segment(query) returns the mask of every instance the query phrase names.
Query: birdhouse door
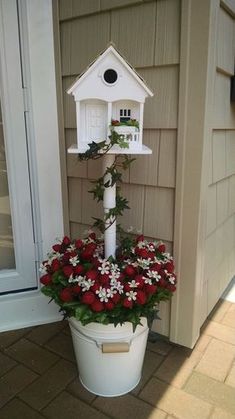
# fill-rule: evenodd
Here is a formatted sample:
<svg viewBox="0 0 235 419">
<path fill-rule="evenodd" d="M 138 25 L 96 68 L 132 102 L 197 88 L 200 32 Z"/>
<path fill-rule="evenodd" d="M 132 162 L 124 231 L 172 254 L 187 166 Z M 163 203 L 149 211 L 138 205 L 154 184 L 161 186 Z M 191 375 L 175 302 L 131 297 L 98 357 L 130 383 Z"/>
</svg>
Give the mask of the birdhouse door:
<svg viewBox="0 0 235 419">
<path fill-rule="evenodd" d="M 87 140 L 89 140 L 89 142 L 94 141 L 98 141 L 105 140 L 107 136 L 107 112 L 106 105 L 104 104 L 88 104 L 86 107 L 86 118 L 87 130 L 86 128 L 87 136 Z"/>
</svg>

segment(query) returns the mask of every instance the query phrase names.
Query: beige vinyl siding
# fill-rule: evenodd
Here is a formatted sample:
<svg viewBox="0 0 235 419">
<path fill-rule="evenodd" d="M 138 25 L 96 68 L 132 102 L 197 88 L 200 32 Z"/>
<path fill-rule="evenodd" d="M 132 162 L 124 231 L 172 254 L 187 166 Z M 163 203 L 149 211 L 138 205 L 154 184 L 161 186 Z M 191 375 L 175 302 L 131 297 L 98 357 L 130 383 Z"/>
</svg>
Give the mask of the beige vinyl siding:
<svg viewBox="0 0 235 419">
<path fill-rule="evenodd" d="M 174 201 L 176 161 L 179 75 L 180 0 L 135 1 L 127 0 L 97 1 L 77 0 L 59 0 L 61 63 L 65 136 L 66 148 L 76 141 L 76 128 L 75 105 L 72 96 L 67 95 L 66 90 L 72 83 L 77 75 L 85 69 L 107 45 L 111 40 L 123 55 L 137 70 L 154 92 L 154 97 L 146 100 L 144 118 L 144 143 L 153 150 L 152 156 L 139 156 L 130 169 L 123 174 L 123 193 L 129 201 L 131 209 L 126 211 L 124 217 L 120 220 L 125 229 L 132 228 L 134 233 L 143 233 L 148 237 L 165 240 L 168 250 L 172 251 L 174 235 Z M 98 216 L 102 214 L 101 206 L 97 206 L 89 192 L 90 186 L 89 180 L 96 178 L 102 173 L 101 161 L 78 163 L 75 156 L 67 156 L 67 176 L 69 203 L 69 218 L 71 234 L 74 237 L 82 234 L 92 224 L 92 216 Z M 163 305 L 164 319 L 161 323 L 159 331 L 167 335 L 169 331 L 169 305 Z"/>
<path fill-rule="evenodd" d="M 204 276 L 202 298 L 202 317 L 201 321 L 203 322 L 214 306 L 235 273 L 235 104 L 230 102 L 230 77 L 234 74 L 235 40 L 234 36 L 235 32 L 234 12 L 232 13 L 230 8 L 225 9 L 220 7 L 218 11 L 217 28 L 217 36 L 215 42 L 217 42 L 216 61 L 216 66 L 214 75 L 215 83 L 212 117 L 213 125 L 210 138 L 211 164 L 209 168 L 208 189 L 206 233 L 205 246 L 205 257 Z M 233 2 L 225 1 L 221 4 L 230 4 L 231 8 Z"/>
</svg>

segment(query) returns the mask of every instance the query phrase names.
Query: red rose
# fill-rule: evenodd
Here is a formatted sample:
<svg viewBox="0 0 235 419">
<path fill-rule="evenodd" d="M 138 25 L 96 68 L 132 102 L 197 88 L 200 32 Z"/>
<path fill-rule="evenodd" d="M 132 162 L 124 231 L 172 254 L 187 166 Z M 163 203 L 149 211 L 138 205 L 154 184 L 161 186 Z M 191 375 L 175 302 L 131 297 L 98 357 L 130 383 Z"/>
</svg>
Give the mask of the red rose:
<svg viewBox="0 0 235 419">
<path fill-rule="evenodd" d="M 104 310 L 104 305 L 100 300 L 96 300 L 92 303 L 91 308 L 92 310 L 96 312 L 100 312 Z"/>
<path fill-rule="evenodd" d="M 71 288 L 65 288 L 61 291 L 60 291 L 59 295 L 60 299 L 64 302 L 69 302 L 73 300 L 73 297 L 71 292 Z"/>
<path fill-rule="evenodd" d="M 128 283 L 125 283 L 124 286 L 124 291 L 129 292 L 131 289 L 132 291 L 132 289 Z"/>
<path fill-rule="evenodd" d="M 52 277 L 50 276 L 52 275 L 47 274 L 43 275 L 40 279 L 40 282 L 44 285 L 49 285 L 52 281 Z"/>
<path fill-rule="evenodd" d="M 96 234 L 93 232 L 89 234 L 89 238 L 93 240 L 96 240 Z"/>
<path fill-rule="evenodd" d="M 66 246 L 68 246 L 71 242 L 70 238 L 67 236 L 66 235 L 63 239 L 62 243 Z"/>
<path fill-rule="evenodd" d="M 99 276 L 99 280 L 102 285 L 108 285 L 110 282 L 109 274 L 104 274 Z"/>
<path fill-rule="evenodd" d="M 138 237 L 137 235 L 136 241 L 137 243 L 141 241 L 144 241 L 144 236 L 143 235 L 139 235 Z"/>
<path fill-rule="evenodd" d="M 164 278 L 160 278 L 159 282 L 158 283 L 159 287 L 164 288 L 166 287 L 167 283 L 165 279 Z"/>
<path fill-rule="evenodd" d="M 56 252 L 60 252 L 61 248 L 61 245 L 60 244 L 56 244 L 52 246 L 52 249 Z"/>
<path fill-rule="evenodd" d="M 125 298 L 123 301 L 123 306 L 127 308 L 130 308 L 130 310 L 133 306 L 133 301 L 132 300 L 128 300 L 128 298 Z"/>
<path fill-rule="evenodd" d="M 94 303 L 96 299 L 94 293 L 90 291 L 88 291 L 83 294 L 81 299 L 82 303 L 90 305 Z"/>
<path fill-rule="evenodd" d="M 91 289 L 90 287 L 91 291 L 93 291 L 95 294 L 96 292 L 96 291 L 100 289 L 100 285 L 97 283 L 95 283 L 92 287 L 91 285 Z"/>
<path fill-rule="evenodd" d="M 98 275 L 97 271 L 93 270 L 90 270 L 86 272 L 86 276 L 88 279 L 95 280 L 97 279 Z"/>
<path fill-rule="evenodd" d="M 173 273 L 174 269 L 174 265 L 173 262 L 168 262 L 164 265 L 164 269 L 166 269 L 169 273 Z"/>
<path fill-rule="evenodd" d="M 176 286 L 172 284 L 168 284 L 166 287 L 169 291 L 174 292 L 176 290 Z"/>
<path fill-rule="evenodd" d="M 113 295 L 112 300 L 114 303 L 115 304 L 116 304 L 120 301 L 121 297 L 120 294 L 117 293 Z"/>
<path fill-rule="evenodd" d="M 58 259 L 54 259 L 51 264 L 51 268 L 53 272 L 55 272 L 59 270 L 60 268 L 60 263 Z"/>
<path fill-rule="evenodd" d="M 81 249 L 83 247 L 83 243 L 82 240 L 79 239 L 75 241 L 75 246 L 77 249 Z"/>
<path fill-rule="evenodd" d="M 157 285 L 153 284 L 146 284 L 145 287 L 145 289 L 148 294 L 154 294 L 157 290 Z"/>
<path fill-rule="evenodd" d="M 134 277 L 136 283 L 138 283 L 138 288 L 143 288 L 143 287 L 145 283 L 142 275 L 136 275 L 135 278 Z"/>
<path fill-rule="evenodd" d="M 150 270 L 152 271 L 156 271 L 159 272 L 161 268 L 161 263 L 157 262 L 152 265 Z"/>
<path fill-rule="evenodd" d="M 65 276 L 69 278 L 73 273 L 73 267 L 70 265 L 65 266 L 63 268 L 63 272 Z"/>
<path fill-rule="evenodd" d="M 136 272 L 133 266 L 132 265 L 128 265 L 126 266 L 124 271 L 126 275 L 132 277 L 130 276 L 134 276 Z"/>
<path fill-rule="evenodd" d="M 113 301 L 107 301 L 109 302 L 105 303 L 105 309 L 110 310 L 112 310 L 114 307 L 115 306 Z"/>
<path fill-rule="evenodd" d="M 166 249 L 165 245 L 162 243 L 158 245 L 157 250 L 161 253 L 165 253 Z"/>
<path fill-rule="evenodd" d="M 76 295 L 80 293 L 81 291 L 81 287 L 78 285 L 76 285 L 72 288 L 72 292 Z"/>
<path fill-rule="evenodd" d="M 78 265 L 77 264 L 75 268 L 74 266 L 74 273 L 77 275 L 79 275 L 83 273 L 84 272 L 84 268 L 83 265 L 79 264 Z"/>
<path fill-rule="evenodd" d="M 140 249 L 140 251 L 138 253 L 141 258 L 146 259 L 148 258 L 148 251 L 147 250 L 143 248 L 144 249 Z"/>
<path fill-rule="evenodd" d="M 136 302 L 141 305 L 145 304 L 146 302 L 146 295 L 143 291 L 139 290 L 137 292 L 136 298 Z"/>
</svg>

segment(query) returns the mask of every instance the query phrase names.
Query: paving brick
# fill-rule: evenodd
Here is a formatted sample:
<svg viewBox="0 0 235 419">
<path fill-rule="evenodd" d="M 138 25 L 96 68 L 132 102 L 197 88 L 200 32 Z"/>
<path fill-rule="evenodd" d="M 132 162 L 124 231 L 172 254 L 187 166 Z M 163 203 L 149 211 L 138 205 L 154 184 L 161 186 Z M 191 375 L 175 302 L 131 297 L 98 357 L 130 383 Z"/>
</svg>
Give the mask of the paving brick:
<svg viewBox="0 0 235 419">
<path fill-rule="evenodd" d="M 72 382 L 72 383 L 67 386 L 66 391 L 70 393 L 74 396 L 90 404 L 96 397 L 97 396 L 93 394 L 87 390 L 85 388 L 81 383 L 78 377 Z"/>
<path fill-rule="evenodd" d="M 16 360 L 22 363 L 34 371 L 38 373 L 43 373 L 50 367 L 57 362 L 59 358 L 54 354 L 47 350 L 31 342 L 24 338 L 22 338 L 17 342 L 7 349 L 7 353 Z"/>
<path fill-rule="evenodd" d="M 221 323 L 225 325 L 230 327 L 235 328 L 235 304 L 231 304 L 231 305 L 229 309 L 226 313 Z"/>
<path fill-rule="evenodd" d="M 162 361 L 166 358 L 158 354 L 147 350 L 145 354 L 145 356 L 143 366 L 142 375 L 141 380 L 137 387 L 131 392 L 136 395 L 137 395 L 152 375 L 156 369 L 162 362 Z"/>
<path fill-rule="evenodd" d="M 121 397 L 109 398 L 99 397 L 94 401 L 93 406 L 97 407 L 97 408 L 113 418 L 118 419 L 128 419 L 132 418 L 139 419 L 145 418 L 152 419 L 166 419 L 167 414 L 159 409 L 155 409 L 143 401 L 138 399 L 131 395 L 126 395 Z"/>
<path fill-rule="evenodd" d="M 18 364 L 13 360 L 5 355 L 1 353 L 0 354 L 0 376 L 4 375 L 4 374 L 15 366 Z"/>
<path fill-rule="evenodd" d="M 194 348 L 194 350 L 195 350 L 199 351 L 203 353 L 207 347 L 212 338 L 210 336 L 203 334 L 202 334 L 198 340 Z"/>
<path fill-rule="evenodd" d="M 153 405 L 174 416 L 174 414 L 177 418 L 188 419 L 204 419 L 208 418 L 213 407 L 208 403 L 202 400 L 200 400 L 194 396 L 172 386 L 166 384 L 156 378 L 152 378 L 142 391 L 139 397 L 145 400 Z"/>
<path fill-rule="evenodd" d="M 65 360 L 60 360 L 59 362 L 47 371 L 44 375 L 39 378 L 30 386 L 19 394 L 19 397 L 29 405 L 38 411 L 44 407 L 62 391 L 75 377 L 77 373 L 75 365 Z"/>
<path fill-rule="evenodd" d="M 235 363 L 231 368 L 229 373 L 225 381 L 225 383 L 233 387 L 235 387 Z"/>
<path fill-rule="evenodd" d="M 63 333 L 59 333 L 59 334 L 50 340 L 49 340 L 45 346 L 60 356 L 64 358 L 73 362 L 76 362 L 74 353 L 72 340 L 71 335 L 69 336 Z"/>
<path fill-rule="evenodd" d="M 235 356 L 235 346 L 229 344 L 218 340 L 212 339 L 207 348 L 196 368 L 197 371 L 216 379 L 220 381 L 224 381 L 226 377 L 231 366 L 233 360 Z"/>
<path fill-rule="evenodd" d="M 235 390 L 231 387 L 214 379 L 197 372 L 194 372 L 187 382 L 185 387 L 185 391 L 203 400 L 213 404 L 225 410 L 227 410 L 235 416 Z"/>
<path fill-rule="evenodd" d="M 235 419 L 235 415 L 232 414 L 227 411 L 223 410 L 219 408 L 215 408 L 215 409 L 211 417 L 209 418 L 212 419 Z"/>
<path fill-rule="evenodd" d="M 70 394 L 66 392 L 63 392 L 55 399 L 44 409 L 42 413 L 48 418 L 57 419 L 73 419 L 77 418 L 82 419 L 107 419 L 107 416 L 90 406 L 89 406 L 82 401 L 74 397 Z"/>
<path fill-rule="evenodd" d="M 40 413 L 35 411 L 18 399 L 15 398 L 2 408 L 0 414 L 0 418 L 3 419 L 41 419 L 45 417 L 40 414 Z"/>
<path fill-rule="evenodd" d="M 165 360 L 157 370 L 154 375 L 161 380 L 173 385 L 174 386 L 180 388 L 184 385 L 186 381 L 192 372 L 193 368 L 197 365 L 202 356 L 201 352 L 196 350 L 192 351 L 181 347 L 175 347 L 170 353 Z"/>
<path fill-rule="evenodd" d="M 39 376 L 32 371 L 26 368 L 22 365 L 18 365 L 6 374 L 0 378 L 0 407 L 2 406 L 12 398 L 20 391 L 35 380 Z"/>
<path fill-rule="evenodd" d="M 235 336 L 234 329 L 228 326 L 211 321 L 207 325 L 204 331 L 205 334 L 228 343 L 235 345 Z"/>
<path fill-rule="evenodd" d="M 172 349 L 173 347 L 173 345 L 166 341 L 162 340 L 160 338 L 155 341 L 157 342 L 148 342 L 147 345 L 147 349 L 148 349 L 159 354 L 160 355 L 166 356 Z"/>
<path fill-rule="evenodd" d="M 222 299 L 220 299 L 208 317 L 209 319 L 214 321 L 217 322 L 221 322 L 223 318 L 228 310 L 230 308 L 231 304 L 230 302 Z"/>
<path fill-rule="evenodd" d="M 13 331 L 5 332 L 0 333 L 0 349 L 2 349 L 6 348 L 11 345 L 18 340 L 28 333 L 32 329 L 30 328 L 24 328 L 26 329 L 21 329 Z"/>
<path fill-rule="evenodd" d="M 44 344 L 58 333 L 65 327 L 65 323 L 61 321 L 62 322 L 57 322 L 49 324 L 38 326 L 32 329 L 32 330 L 27 336 L 27 338 L 37 344 L 42 345 Z"/>
</svg>

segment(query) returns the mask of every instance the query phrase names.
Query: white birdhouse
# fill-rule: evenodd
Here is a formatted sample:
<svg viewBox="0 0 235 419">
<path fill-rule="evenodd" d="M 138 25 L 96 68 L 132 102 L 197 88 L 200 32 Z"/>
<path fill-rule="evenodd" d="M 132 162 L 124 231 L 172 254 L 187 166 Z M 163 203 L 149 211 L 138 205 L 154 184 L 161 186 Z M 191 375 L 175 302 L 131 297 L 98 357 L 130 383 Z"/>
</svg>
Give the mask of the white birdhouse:
<svg viewBox="0 0 235 419">
<path fill-rule="evenodd" d="M 84 153 L 88 148 L 88 144 L 93 141 L 98 142 L 108 140 L 111 130 L 115 130 L 120 135 L 130 144 L 128 149 L 121 149 L 117 146 L 113 146 L 109 153 L 112 154 L 151 154 L 151 150 L 142 144 L 143 130 L 143 117 L 145 98 L 154 95 L 142 79 L 137 73 L 124 59 L 112 45 L 111 45 L 90 65 L 86 71 L 79 76 L 67 92 L 73 95 L 76 103 L 77 137 L 77 145 L 70 146 L 69 153 Z"/>
</svg>

